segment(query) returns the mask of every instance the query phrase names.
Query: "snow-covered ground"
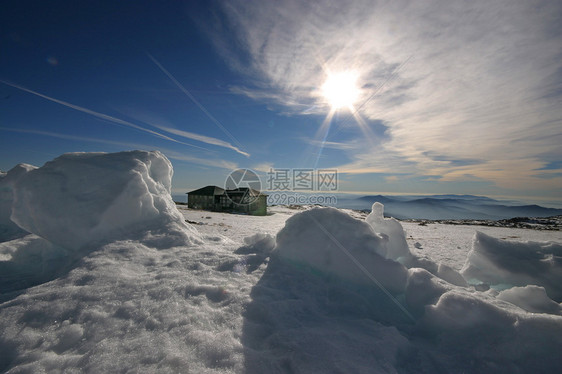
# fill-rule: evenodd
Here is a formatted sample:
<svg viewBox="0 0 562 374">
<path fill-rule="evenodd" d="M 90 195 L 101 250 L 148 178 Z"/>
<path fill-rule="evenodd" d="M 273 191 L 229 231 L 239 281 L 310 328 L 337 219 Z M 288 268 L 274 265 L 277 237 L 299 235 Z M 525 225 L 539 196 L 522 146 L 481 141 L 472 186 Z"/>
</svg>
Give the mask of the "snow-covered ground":
<svg viewBox="0 0 562 374">
<path fill-rule="evenodd" d="M 412 222 L 402 221 L 401 224 L 404 230 L 409 249 L 418 256 L 426 256 L 437 262 L 441 262 L 455 269 L 460 271 L 465 263 L 468 253 L 472 247 L 472 242 L 476 231 L 504 240 L 521 242 L 530 241 L 547 242 L 552 241 L 562 243 L 562 231 L 548 231 L 512 228 L 469 225 L 451 225 L 436 223 L 422 224 Z M 187 209 L 186 205 L 177 205 L 186 220 L 193 222 L 196 229 L 203 234 L 210 236 L 223 235 L 234 241 L 234 246 L 243 245 L 243 239 L 257 232 L 266 233 L 274 236 L 284 225 L 287 218 L 305 209 L 310 209 L 310 206 L 300 209 L 283 206 L 268 207 L 269 216 L 261 217 L 221 213 Z M 367 213 L 346 209 L 340 209 L 358 220 L 363 220 L 367 217 Z"/>
<path fill-rule="evenodd" d="M 406 223 L 382 218 L 382 206 L 375 206 L 371 215 L 330 208 L 292 209 L 272 206 L 269 216 L 260 217 L 191 210 L 174 205 L 170 196 L 171 166 L 161 153 L 136 151 L 113 154 L 66 154 L 39 169 L 23 165 L 0 177 L 1 228 L 0 261 L 0 372 L 15 373 L 99 372 L 150 373 L 409 373 L 556 372 L 562 364 L 559 352 L 562 342 L 562 236 L 560 232 L 488 227 Z"/>
</svg>

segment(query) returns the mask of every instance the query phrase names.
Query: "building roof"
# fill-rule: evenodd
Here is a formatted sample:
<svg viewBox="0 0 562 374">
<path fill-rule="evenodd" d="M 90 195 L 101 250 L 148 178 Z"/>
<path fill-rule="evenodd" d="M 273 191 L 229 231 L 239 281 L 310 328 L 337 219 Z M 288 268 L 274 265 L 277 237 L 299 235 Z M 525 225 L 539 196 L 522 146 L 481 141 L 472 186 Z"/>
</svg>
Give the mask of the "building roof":
<svg viewBox="0 0 562 374">
<path fill-rule="evenodd" d="M 251 188 L 245 187 L 239 187 L 239 188 L 227 190 L 227 194 L 232 195 L 240 194 L 242 195 L 246 194 L 249 196 L 255 196 L 264 195 L 264 194 L 257 190 Z"/>
<path fill-rule="evenodd" d="M 212 186 L 211 185 L 186 193 L 189 195 L 210 196 L 222 195 L 225 191 L 224 189 L 216 186 Z"/>
<path fill-rule="evenodd" d="M 245 187 L 241 187 L 234 189 L 226 190 L 217 186 L 212 186 L 210 185 L 187 193 L 188 195 L 207 196 L 213 196 L 222 195 L 226 193 L 232 196 L 237 195 L 258 196 L 262 195 L 267 196 L 259 191 L 251 188 Z"/>
</svg>

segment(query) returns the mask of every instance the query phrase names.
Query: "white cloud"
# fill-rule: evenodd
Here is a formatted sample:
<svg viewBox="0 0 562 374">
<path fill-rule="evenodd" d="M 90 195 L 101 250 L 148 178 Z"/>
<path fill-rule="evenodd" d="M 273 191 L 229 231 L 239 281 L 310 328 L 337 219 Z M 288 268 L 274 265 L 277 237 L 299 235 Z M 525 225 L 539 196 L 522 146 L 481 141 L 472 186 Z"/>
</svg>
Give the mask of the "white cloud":
<svg viewBox="0 0 562 374">
<path fill-rule="evenodd" d="M 447 180 L 459 180 L 468 175 L 492 181 L 499 186 L 512 189 L 516 183 L 534 183 L 546 188 L 562 188 L 562 178 L 539 178 L 534 170 L 543 166 L 550 160 L 562 160 L 562 113 L 559 107 L 562 94 L 562 21 L 562 3 L 554 1 L 456 1 L 452 0 L 404 1 L 387 2 L 367 1 L 264 2 L 260 1 L 231 1 L 222 3 L 229 37 L 236 37 L 239 43 L 225 43 L 220 34 L 212 36 L 218 48 L 233 68 L 254 78 L 251 86 L 236 88 L 237 92 L 259 99 L 273 101 L 296 113 L 325 112 L 317 91 L 325 78 L 325 71 L 353 69 L 359 72 L 363 90 L 360 113 L 364 118 L 382 120 L 387 125 L 389 138 L 375 151 L 367 145 L 349 152 L 352 162 L 341 167 L 352 172 L 408 172 L 419 175 L 439 173 Z M 461 166 L 447 160 L 482 160 Z M 443 159 L 434 159 L 431 154 L 443 155 Z"/>
<path fill-rule="evenodd" d="M 255 165 L 251 168 L 252 170 L 261 172 L 266 173 L 270 172 L 273 168 L 274 169 L 274 163 L 264 162 Z"/>
<path fill-rule="evenodd" d="M 399 180 L 398 176 L 394 175 L 390 175 L 392 176 L 385 176 L 385 180 L 388 182 L 395 182 Z"/>
</svg>

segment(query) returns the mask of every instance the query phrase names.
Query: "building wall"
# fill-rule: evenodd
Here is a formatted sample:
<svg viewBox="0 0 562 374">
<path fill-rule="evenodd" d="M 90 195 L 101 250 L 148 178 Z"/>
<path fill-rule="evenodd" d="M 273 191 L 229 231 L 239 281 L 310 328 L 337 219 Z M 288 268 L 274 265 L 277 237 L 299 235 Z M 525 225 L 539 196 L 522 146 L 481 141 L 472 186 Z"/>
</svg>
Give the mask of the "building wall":
<svg viewBox="0 0 562 374">
<path fill-rule="evenodd" d="M 267 213 L 267 196 L 265 195 L 260 195 L 257 200 L 251 203 L 249 207 L 249 213 L 253 215 L 266 215 Z"/>
<path fill-rule="evenodd" d="M 212 210 L 214 207 L 214 196 L 196 195 L 194 195 L 188 194 L 188 208 L 197 209 L 201 209 Z"/>
<path fill-rule="evenodd" d="M 217 211 L 236 212 L 245 213 L 255 215 L 267 215 L 267 195 L 260 195 L 257 200 L 249 204 L 238 204 L 234 202 L 226 195 L 213 196 L 195 195 L 188 194 L 188 208 Z"/>
</svg>

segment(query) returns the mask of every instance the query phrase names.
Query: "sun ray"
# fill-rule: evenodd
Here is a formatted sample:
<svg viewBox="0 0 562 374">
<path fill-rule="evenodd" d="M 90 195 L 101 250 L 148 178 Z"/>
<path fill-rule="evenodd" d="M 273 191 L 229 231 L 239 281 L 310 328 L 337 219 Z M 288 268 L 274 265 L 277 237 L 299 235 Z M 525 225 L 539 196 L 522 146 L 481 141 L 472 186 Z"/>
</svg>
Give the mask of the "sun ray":
<svg viewBox="0 0 562 374">
<path fill-rule="evenodd" d="M 336 111 L 331 109 L 326 116 L 316 132 L 313 138 L 311 144 L 307 148 L 304 154 L 302 167 L 310 167 L 310 164 L 313 164 L 315 168 L 318 164 L 320 158 L 331 127 L 332 120 L 336 112 Z M 316 159 L 312 159 L 313 156 Z"/>
<path fill-rule="evenodd" d="M 371 130 L 371 129 L 364 120 L 358 112 L 352 107 L 351 113 L 357 124 L 359 128 L 362 132 L 369 144 L 369 146 L 371 146 L 375 144 L 375 135 Z"/>
<path fill-rule="evenodd" d="M 324 133 L 322 136 L 322 140 L 319 147 L 317 154 L 316 160 L 314 164 L 314 168 L 317 168 L 319 160 L 322 154 L 323 148 L 328 136 L 332 121 L 334 115 L 336 111 L 334 110 L 330 110 L 330 111 L 323 122 L 318 132 L 317 131 L 317 136 L 319 136 L 320 135 L 322 130 L 325 129 Z"/>
</svg>

